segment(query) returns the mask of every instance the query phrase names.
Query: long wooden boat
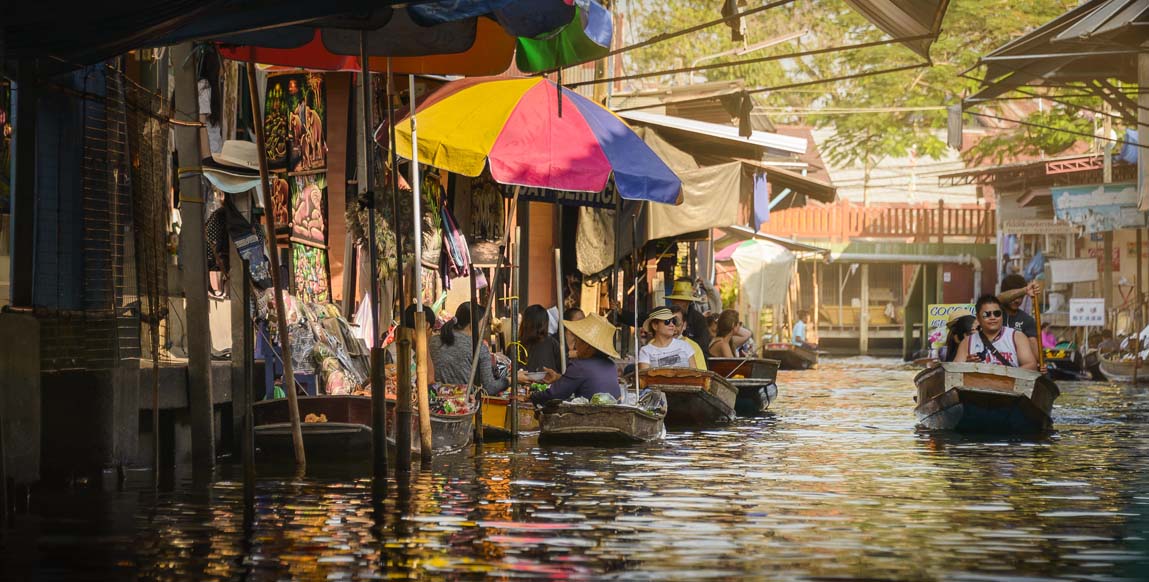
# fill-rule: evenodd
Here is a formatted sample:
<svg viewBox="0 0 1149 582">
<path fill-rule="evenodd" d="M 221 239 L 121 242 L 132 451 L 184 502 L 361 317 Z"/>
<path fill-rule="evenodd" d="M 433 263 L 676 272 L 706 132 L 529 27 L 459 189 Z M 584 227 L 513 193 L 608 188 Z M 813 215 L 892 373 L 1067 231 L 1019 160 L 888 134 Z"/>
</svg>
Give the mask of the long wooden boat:
<svg viewBox="0 0 1149 582">
<path fill-rule="evenodd" d="M 1077 381 L 1090 379 L 1090 374 L 1084 367 L 1083 356 L 1076 349 L 1053 348 L 1044 348 L 1044 360 L 1047 370 L 1046 375 L 1054 381 Z"/>
<path fill-rule="evenodd" d="M 570 444 L 627 444 L 647 442 L 660 439 L 665 435 L 665 397 L 658 393 L 651 393 L 661 400 L 661 406 L 650 406 L 640 401 L 640 406 L 620 405 L 572 404 L 568 402 L 553 402 L 544 407 L 541 413 L 539 442 Z"/>
<path fill-rule="evenodd" d="M 707 362 L 711 371 L 723 377 L 738 390 L 735 406 L 735 413 L 740 416 L 753 416 L 765 412 L 778 395 L 776 380 L 777 373 L 781 361 L 761 358 L 712 358 Z"/>
<path fill-rule="evenodd" d="M 1139 367 L 1134 360 L 1118 360 L 1110 359 L 1105 356 L 1100 356 L 1098 362 L 1098 366 L 1101 373 L 1106 379 L 1112 382 L 1129 383 L 1133 383 L 1136 369 L 1136 383 L 1149 383 L 1149 362 L 1142 361 Z"/>
<path fill-rule="evenodd" d="M 1054 382 L 1037 372 L 1004 366 L 978 363 L 943 363 L 935 367 L 918 373 L 914 379 L 917 391 L 915 412 L 919 425 L 926 429 L 970 432 L 1032 434 L 1049 430 L 1052 426 L 1051 413 L 1054 401 L 1059 395 L 1059 389 Z"/>
<path fill-rule="evenodd" d="M 792 344 L 786 343 L 771 343 L 765 345 L 762 350 L 762 357 L 781 361 L 780 370 L 804 370 L 816 367 L 818 360 L 818 355 L 816 351 Z"/>
<path fill-rule="evenodd" d="M 496 396 L 484 395 L 482 399 L 482 408 L 483 436 L 484 440 L 508 440 L 513 437 L 512 424 L 513 416 L 511 402 L 508 392 L 505 396 Z M 535 413 L 535 407 L 525 395 L 520 394 L 518 408 L 518 435 L 540 431 L 540 425 Z"/>
<path fill-rule="evenodd" d="M 329 459 L 370 458 L 372 429 L 371 424 L 371 398 L 364 396 L 338 395 L 302 396 L 297 399 L 302 423 L 301 428 L 305 449 L 316 458 Z M 261 455 L 274 457 L 283 456 L 290 459 L 293 454 L 289 401 L 284 398 L 256 402 L 252 405 L 255 441 Z"/>
<path fill-rule="evenodd" d="M 685 428 L 698 428 L 728 423 L 733 419 L 738 390 L 723 378 L 712 372 L 687 368 L 658 368 L 641 371 L 639 375 L 640 387 L 663 392 L 667 399 L 667 411 L 665 422 L 668 427 Z"/>
</svg>

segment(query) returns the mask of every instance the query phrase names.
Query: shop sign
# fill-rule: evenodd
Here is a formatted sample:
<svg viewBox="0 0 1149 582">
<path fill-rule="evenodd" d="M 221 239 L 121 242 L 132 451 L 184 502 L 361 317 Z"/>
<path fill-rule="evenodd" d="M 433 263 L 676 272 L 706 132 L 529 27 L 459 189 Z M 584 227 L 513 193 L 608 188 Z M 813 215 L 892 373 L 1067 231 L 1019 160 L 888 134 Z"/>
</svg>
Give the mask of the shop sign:
<svg viewBox="0 0 1149 582">
<path fill-rule="evenodd" d="M 1135 183 L 1123 183 L 1069 187 L 1055 187 L 1051 189 L 1053 205 L 1056 218 L 1084 227 L 1086 232 L 1091 233 L 1111 231 L 1126 228 L 1146 227 L 1145 213 L 1139 210 L 1137 188 Z"/>
<path fill-rule="evenodd" d="M 1070 326 L 1105 326 L 1105 303 L 1103 298 L 1070 298 L 1069 303 L 1069 312 Z"/>
<path fill-rule="evenodd" d="M 1104 257 L 1104 248 L 1101 247 L 1088 248 L 1088 255 L 1097 260 L 1098 270 L 1099 272 L 1104 270 L 1104 266 L 1101 258 Z M 1119 246 L 1114 246 L 1112 251 L 1111 264 L 1113 271 L 1120 271 L 1120 264 L 1121 250 Z"/>
<path fill-rule="evenodd" d="M 603 191 L 599 192 L 583 192 L 555 190 L 533 187 L 521 187 L 519 195 L 521 200 L 552 203 L 574 206 L 583 206 L 599 208 L 615 208 L 617 195 L 617 190 L 613 180 L 609 180 Z M 500 185 L 504 195 L 509 198 L 513 196 L 515 186 Z"/>
<path fill-rule="evenodd" d="M 1065 222 L 1061 222 L 1049 219 L 1012 219 L 1003 221 L 1002 226 L 1002 231 L 1009 234 L 1026 235 L 1076 235 L 1081 227 Z"/>
<path fill-rule="evenodd" d="M 946 324 L 954 315 L 974 314 L 974 304 L 962 303 L 960 304 L 929 304 L 927 314 L 928 341 L 931 349 L 937 349 L 945 345 L 947 333 Z"/>
</svg>

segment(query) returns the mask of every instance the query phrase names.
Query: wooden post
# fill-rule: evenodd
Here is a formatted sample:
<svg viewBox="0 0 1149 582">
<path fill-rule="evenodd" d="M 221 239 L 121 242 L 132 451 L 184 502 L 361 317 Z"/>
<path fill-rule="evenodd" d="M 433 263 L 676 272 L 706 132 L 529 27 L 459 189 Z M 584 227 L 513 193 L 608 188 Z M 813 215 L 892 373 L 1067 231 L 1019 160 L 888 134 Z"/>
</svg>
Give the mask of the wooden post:
<svg viewBox="0 0 1149 582">
<path fill-rule="evenodd" d="M 415 314 L 416 372 L 416 400 L 418 408 L 419 421 L 421 461 L 425 464 L 430 463 L 432 455 L 432 440 L 428 391 L 429 381 L 428 358 L 429 360 L 427 329 L 427 312 L 419 310 Z"/>
<path fill-rule="evenodd" d="M 477 310 L 478 302 L 478 296 L 476 282 L 476 267 L 472 266 L 468 279 L 470 296 L 470 311 L 472 350 L 472 362 L 476 363 L 481 344 L 480 329 L 480 323 Z M 474 438 L 476 445 L 481 445 L 483 441 L 483 427 L 484 389 L 475 390 L 473 375 L 468 377 L 468 394 L 475 394 L 478 405 L 475 418 L 475 429 Z"/>
<path fill-rule="evenodd" d="M 275 305 L 284 372 L 284 390 L 288 399 L 294 456 L 297 466 L 302 469 L 306 467 L 306 457 L 303 443 L 292 361 L 291 346 L 283 295 L 283 289 L 276 238 L 276 230 L 269 176 L 269 169 L 266 154 L 266 141 L 263 117 L 260 105 L 254 64 L 248 62 L 247 67 L 248 86 L 257 141 L 264 208 L 264 215 L 270 249 L 269 257 Z M 189 311 L 189 326 L 193 319 Z M 204 248 L 201 240 L 200 249 Z"/>
<path fill-rule="evenodd" d="M 396 473 L 409 473 L 411 469 L 412 436 L 411 425 L 412 412 L 411 403 L 411 330 L 401 325 L 397 347 L 397 376 L 396 413 L 394 435 L 396 445 L 397 457 Z"/>
<path fill-rule="evenodd" d="M 197 173 L 180 177 L 180 196 L 182 224 L 180 239 L 181 277 L 185 295 L 188 351 L 188 385 L 193 464 L 196 468 L 205 469 L 215 466 L 214 421 L 211 376 L 211 343 L 208 308 L 208 287 L 204 233 L 204 198 L 208 193 L 203 190 L 201 176 Z M 175 111 L 193 112 L 198 110 L 196 82 L 193 61 L 188 60 L 192 48 L 190 42 L 173 47 L 172 58 L 175 64 Z M 198 167 L 201 163 L 200 128 L 177 125 L 174 127 L 179 167 Z"/>
<path fill-rule="evenodd" d="M 821 304 L 820 289 L 821 287 L 820 283 L 821 268 L 820 270 L 821 257 L 818 257 L 812 264 L 812 287 L 813 299 L 812 303 L 813 307 L 812 321 L 814 334 L 812 343 L 819 343 L 820 339 L 819 333 L 820 311 Z"/>
<path fill-rule="evenodd" d="M 861 355 L 868 355 L 869 349 L 869 265 L 864 262 L 861 266 L 861 287 L 860 308 L 859 323 L 860 327 L 859 342 L 859 351 Z"/>
<path fill-rule="evenodd" d="M 837 307 L 838 319 L 837 324 L 839 329 L 843 328 L 844 316 L 844 308 L 843 304 L 844 300 L 844 284 L 843 265 L 838 263 L 838 268 L 837 301 L 838 305 Z"/>
<path fill-rule="evenodd" d="M 509 347 L 507 352 L 511 354 L 511 388 L 511 424 L 512 441 L 518 440 L 518 382 L 517 375 L 519 368 L 518 362 L 522 347 L 519 343 L 518 328 L 520 317 L 518 306 L 519 293 L 521 284 L 519 267 L 520 255 L 520 229 L 517 225 L 514 229 L 515 233 L 509 247 L 509 254 L 511 261 L 510 287 L 511 291 L 510 301 L 511 343 L 514 348 L 513 352 Z M 527 213 L 529 216 L 529 204 Z M 509 223 L 508 228 L 512 227 Z"/>
<path fill-rule="evenodd" d="M 565 373 L 567 362 L 567 347 L 565 339 L 565 325 L 563 319 L 564 306 L 563 299 L 563 283 L 561 257 L 561 248 L 555 248 L 554 253 L 555 259 L 557 310 L 558 314 L 558 332 L 560 348 L 560 373 Z"/>
<path fill-rule="evenodd" d="M 252 385 L 247 376 L 251 363 L 243 358 L 245 345 L 254 342 L 249 309 L 250 285 L 248 266 L 238 253 L 233 243 L 229 249 L 229 290 L 231 325 L 232 355 L 230 362 L 230 379 L 232 398 L 232 425 L 233 437 L 229 447 L 234 453 L 242 453 L 244 423 L 246 419 L 247 401 L 252 398 Z M 250 219 L 250 204 L 244 199 L 248 196 L 228 195 L 229 200 L 246 218 Z"/>
</svg>

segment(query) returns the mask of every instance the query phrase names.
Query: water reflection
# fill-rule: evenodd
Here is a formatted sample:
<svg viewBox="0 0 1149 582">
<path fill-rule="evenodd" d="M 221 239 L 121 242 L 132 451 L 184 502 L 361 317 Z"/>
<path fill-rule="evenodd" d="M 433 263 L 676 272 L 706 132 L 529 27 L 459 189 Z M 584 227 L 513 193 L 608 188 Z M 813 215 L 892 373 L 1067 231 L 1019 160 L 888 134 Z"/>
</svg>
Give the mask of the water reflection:
<svg viewBox="0 0 1149 582">
<path fill-rule="evenodd" d="M 416 471 L 409 480 L 372 492 L 369 467 L 315 467 L 303 478 L 262 466 L 252 514 L 245 518 L 239 468 L 223 467 L 216 484 L 155 495 L 146 489 L 116 494 L 42 494 L 33 499 L 34 512 L 3 536 L 4 579 L 337 580 L 491 577 L 495 578 L 726 579 L 741 577 L 776 579 L 1116 580 L 1149 578 L 1149 484 L 1147 477 L 1149 398 L 1143 392 L 1104 384 L 1064 384 L 1054 416 L 1058 431 L 1040 439 L 978 438 L 924 433 L 913 430 L 911 368 L 868 358 L 824 363 L 821 370 L 781 374 L 782 397 L 770 414 L 717 430 L 672 434 L 662 443 L 612 449 L 542 447 L 533 442 L 486 444 L 480 454 L 461 454 L 437 460 L 431 471 Z"/>
</svg>

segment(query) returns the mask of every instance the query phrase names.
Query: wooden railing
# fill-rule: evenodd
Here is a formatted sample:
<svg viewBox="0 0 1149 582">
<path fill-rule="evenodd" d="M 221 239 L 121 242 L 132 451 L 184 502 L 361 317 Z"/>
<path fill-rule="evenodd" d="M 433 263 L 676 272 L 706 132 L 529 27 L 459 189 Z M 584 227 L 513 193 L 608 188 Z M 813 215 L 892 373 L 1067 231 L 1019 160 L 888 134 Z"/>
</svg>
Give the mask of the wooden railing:
<svg viewBox="0 0 1149 582">
<path fill-rule="evenodd" d="M 866 207 L 840 202 L 832 205 L 803 207 L 770 212 L 769 220 L 761 226 L 763 232 L 777 236 L 827 239 L 841 241 L 857 238 L 897 238 L 920 242 L 933 242 L 952 237 L 968 237 L 980 242 L 994 238 L 995 220 L 994 208 L 963 206 L 891 204 Z"/>
</svg>

